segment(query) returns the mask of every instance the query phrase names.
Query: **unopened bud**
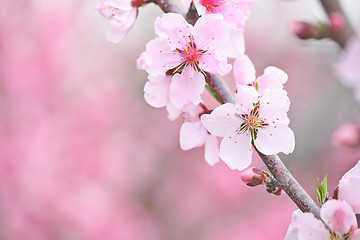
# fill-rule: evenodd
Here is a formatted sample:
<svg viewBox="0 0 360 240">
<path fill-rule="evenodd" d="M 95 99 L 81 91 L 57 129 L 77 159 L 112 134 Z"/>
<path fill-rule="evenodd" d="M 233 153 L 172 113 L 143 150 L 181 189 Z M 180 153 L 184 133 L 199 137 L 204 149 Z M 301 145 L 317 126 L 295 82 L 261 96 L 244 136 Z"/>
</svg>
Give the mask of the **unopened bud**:
<svg viewBox="0 0 360 240">
<path fill-rule="evenodd" d="M 290 24 L 290 28 L 291 32 L 301 39 L 306 39 L 317 38 L 318 33 L 318 29 L 313 25 L 309 23 L 300 21 L 295 21 Z"/>
<path fill-rule="evenodd" d="M 345 124 L 336 129 L 332 136 L 332 144 L 335 146 L 348 147 L 357 148 L 355 147 L 360 147 L 360 127 L 353 124 Z"/>
<path fill-rule="evenodd" d="M 265 176 L 263 172 L 259 169 L 255 168 L 247 168 L 249 169 L 245 169 L 241 174 L 241 178 L 243 182 L 249 186 L 256 186 L 262 184 L 265 178 Z"/>
<path fill-rule="evenodd" d="M 340 33 L 343 29 L 345 25 L 345 20 L 343 15 L 339 13 L 335 12 L 333 12 L 329 14 L 330 26 L 331 30 L 335 33 Z"/>
</svg>

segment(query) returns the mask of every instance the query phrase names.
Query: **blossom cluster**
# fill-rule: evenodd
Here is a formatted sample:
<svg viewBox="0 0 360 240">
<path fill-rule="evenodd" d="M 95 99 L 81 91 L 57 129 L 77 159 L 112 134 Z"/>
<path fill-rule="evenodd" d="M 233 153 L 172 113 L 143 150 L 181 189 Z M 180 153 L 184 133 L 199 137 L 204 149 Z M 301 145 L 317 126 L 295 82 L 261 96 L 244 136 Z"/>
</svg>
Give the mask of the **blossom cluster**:
<svg viewBox="0 0 360 240">
<path fill-rule="evenodd" d="M 302 213 L 298 210 L 293 213 L 292 221 L 289 227 L 285 240 L 321 239 L 322 240 L 332 240 L 336 239 L 341 240 L 360 240 L 360 232 L 355 214 L 360 214 L 360 204 L 359 200 L 360 196 L 360 160 L 356 165 L 343 176 L 339 183 L 338 190 L 337 199 L 333 199 L 329 200 L 323 204 L 320 210 L 320 219 L 315 218 L 312 213 Z"/>
<path fill-rule="evenodd" d="M 287 114 L 290 103 L 283 85 L 287 80 L 287 74 L 278 68 L 272 67 L 266 68 L 263 75 L 256 79 L 255 68 L 252 62 L 245 54 L 244 36 L 245 22 L 249 15 L 249 8 L 255 0 L 184 0 L 179 2 L 182 7 L 188 9 L 192 3 L 200 17 L 193 26 L 181 15 L 176 13 L 167 13 L 155 20 L 154 28 L 157 36 L 146 45 L 146 50 L 142 53 L 137 62 L 138 68 L 143 69 L 149 74 L 144 90 L 145 101 L 155 108 L 166 107 L 171 121 L 182 117 L 183 124 L 180 130 L 180 145 L 182 149 L 187 150 L 205 145 L 205 159 L 212 166 L 221 159 L 232 169 L 244 170 L 251 162 L 253 149 L 252 144 L 258 151 L 269 155 L 281 152 L 287 154 L 293 152 L 295 141 L 293 131 L 288 127 L 289 121 Z M 232 69 L 237 87 L 235 97 L 236 103 L 226 103 L 214 109 L 208 109 L 202 98 L 209 74 L 227 75 Z M 111 25 L 119 24 L 119 19 L 128 19 L 127 23 L 133 24 L 133 18 L 127 17 L 131 13 L 137 11 L 139 1 L 121 1 L 100 1 L 98 8 L 106 16 L 111 19 Z M 129 24 L 123 24 L 122 35 L 116 39 L 120 40 L 128 31 Z M 229 58 L 235 59 L 234 66 L 228 63 Z M 219 137 L 222 142 L 219 147 Z"/>
</svg>

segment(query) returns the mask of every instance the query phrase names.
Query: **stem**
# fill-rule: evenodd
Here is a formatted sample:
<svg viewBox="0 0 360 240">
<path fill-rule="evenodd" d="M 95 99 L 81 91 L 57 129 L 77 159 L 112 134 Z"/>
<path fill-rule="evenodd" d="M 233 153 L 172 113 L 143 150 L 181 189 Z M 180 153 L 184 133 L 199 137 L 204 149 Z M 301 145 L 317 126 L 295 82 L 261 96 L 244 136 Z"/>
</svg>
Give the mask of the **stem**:
<svg viewBox="0 0 360 240">
<path fill-rule="evenodd" d="M 212 89 L 218 97 L 222 103 L 231 103 L 235 104 L 235 98 L 233 94 L 229 88 L 220 76 L 213 74 L 209 73 L 206 73 L 205 78 L 205 79 L 207 83 Z"/>
<path fill-rule="evenodd" d="M 259 155 L 273 175 L 276 180 L 274 184 L 284 190 L 287 194 L 293 201 L 298 207 L 301 211 L 306 212 L 312 212 L 316 218 L 320 218 L 320 208 L 296 180 L 289 171 L 277 155 L 265 155 L 260 152 L 254 147 Z"/>
<path fill-rule="evenodd" d="M 324 9 L 327 15 L 329 16 L 329 14 L 334 12 L 338 13 L 342 15 L 344 19 L 344 28 L 340 33 L 332 34 L 331 38 L 335 41 L 343 48 L 344 48 L 347 41 L 351 38 L 355 36 L 356 34 L 354 30 L 342 8 L 338 0 L 320 0 L 320 3 Z"/>
<path fill-rule="evenodd" d="M 257 152 L 266 165 L 273 175 L 275 179 L 275 184 L 286 192 L 289 196 L 299 208 L 302 212 L 312 212 L 315 216 L 319 218 L 319 213 L 320 209 L 319 207 L 295 179 L 277 155 L 265 155 L 260 152 L 255 148 Z M 209 73 L 205 73 L 205 79 L 207 83 L 212 89 L 220 99 L 222 103 L 235 103 L 235 98 L 232 92 L 220 76 Z M 146 2 L 152 2 L 158 5 L 165 13 L 171 12 L 175 12 L 179 13 L 176 7 L 170 4 L 165 0 L 150 0 Z M 186 16 L 191 18 L 187 20 L 191 23 L 195 23 L 199 15 L 194 15 L 193 10 L 191 5 L 189 12 Z M 194 18 L 191 16 L 195 16 Z"/>
</svg>

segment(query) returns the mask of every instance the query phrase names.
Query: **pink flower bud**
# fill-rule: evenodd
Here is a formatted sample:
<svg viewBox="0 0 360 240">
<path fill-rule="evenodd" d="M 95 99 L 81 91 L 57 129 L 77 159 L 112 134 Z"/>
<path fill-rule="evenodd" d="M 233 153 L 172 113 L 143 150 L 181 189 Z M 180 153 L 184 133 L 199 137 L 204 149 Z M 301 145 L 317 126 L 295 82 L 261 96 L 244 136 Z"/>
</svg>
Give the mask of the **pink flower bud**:
<svg viewBox="0 0 360 240">
<path fill-rule="evenodd" d="M 316 33 L 318 32 L 316 28 L 316 27 L 311 24 L 304 22 L 299 21 L 295 21 L 290 24 L 290 31 L 294 34 L 301 39 L 307 39 L 316 38 L 318 34 Z"/>
<path fill-rule="evenodd" d="M 249 186 L 256 186 L 262 184 L 265 178 L 265 176 L 263 172 L 259 169 L 255 168 L 248 168 L 241 173 L 241 178 L 243 182 Z"/>
<path fill-rule="evenodd" d="M 345 124 L 341 126 L 333 133 L 332 138 L 332 144 L 335 146 L 348 147 L 357 148 L 355 147 L 360 147 L 360 127 L 357 126 L 352 124 Z"/>
<path fill-rule="evenodd" d="M 330 25 L 331 29 L 334 33 L 338 33 L 342 31 L 344 27 L 345 23 L 344 16 L 342 14 L 335 12 L 333 12 L 329 14 Z"/>
</svg>

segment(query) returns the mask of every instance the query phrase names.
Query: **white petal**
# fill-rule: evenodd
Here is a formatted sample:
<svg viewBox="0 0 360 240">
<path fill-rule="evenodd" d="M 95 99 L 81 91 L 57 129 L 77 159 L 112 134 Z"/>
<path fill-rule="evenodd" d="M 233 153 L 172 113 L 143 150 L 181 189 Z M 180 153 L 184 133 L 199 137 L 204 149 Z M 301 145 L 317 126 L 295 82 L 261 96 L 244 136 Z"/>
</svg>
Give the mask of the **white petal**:
<svg viewBox="0 0 360 240">
<path fill-rule="evenodd" d="M 149 75 L 149 81 L 145 83 L 144 90 L 144 97 L 147 103 L 154 107 L 163 107 L 169 103 L 169 93 L 170 77 L 166 76 L 155 76 Z"/>
<path fill-rule="evenodd" d="M 242 170 L 249 166 L 250 162 L 251 164 L 252 157 L 251 138 L 249 134 L 245 133 L 239 134 L 239 135 L 235 133 L 233 137 L 224 137 L 220 145 L 220 158 L 233 170 L 235 169 Z"/>
<path fill-rule="evenodd" d="M 244 36 L 243 32 L 233 29 L 231 29 L 231 30 L 228 42 L 225 44 L 219 45 L 218 51 L 223 55 L 230 58 L 235 58 L 239 57 L 244 54 L 245 50 Z"/>
<path fill-rule="evenodd" d="M 256 73 L 255 68 L 252 62 L 247 55 L 242 55 L 235 60 L 233 68 L 233 71 L 236 84 L 244 85 L 251 84 L 252 84 L 255 79 L 255 75 Z"/>
<path fill-rule="evenodd" d="M 279 118 L 279 116 L 284 116 L 284 114 L 286 114 L 289 109 L 290 105 L 290 101 L 285 90 L 265 90 L 263 95 L 260 100 L 260 118 L 264 119 L 271 119 L 271 120 Z"/>
<path fill-rule="evenodd" d="M 200 73 L 195 71 L 189 66 L 184 68 L 181 74 L 175 74 L 172 79 L 170 85 L 170 100 L 174 106 L 180 109 L 187 104 L 191 103 L 195 105 L 199 104 L 201 100 L 200 96 L 203 92 L 205 87 L 205 80 L 204 75 Z"/>
<path fill-rule="evenodd" d="M 352 206 L 352 208 L 356 214 L 360 214 L 360 200 L 359 202 L 360 196 L 360 161 L 343 176 L 339 183 L 339 190 L 338 195 L 339 199 L 345 200 L 347 202 Z"/>
<path fill-rule="evenodd" d="M 193 148 L 202 146 L 205 142 L 208 135 L 207 131 L 204 127 L 200 121 L 195 121 L 193 122 L 184 122 L 180 130 L 180 145 L 183 150 L 188 150 Z"/>
<path fill-rule="evenodd" d="M 267 67 L 264 71 L 264 74 L 257 79 L 256 81 L 258 84 L 258 90 L 260 95 L 264 95 L 263 94 L 266 89 L 276 89 L 280 90 L 283 89 L 283 84 L 285 84 L 288 78 L 288 75 L 283 71 L 282 70 L 275 67 L 269 66 L 271 67 Z"/>
<path fill-rule="evenodd" d="M 233 134 L 236 130 L 240 128 L 240 124 L 244 121 L 239 118 L 235 116 L 236 106 L 230 103 L 226 103 L 214 109 L 211 114 L 204 114 L 201 116 L 201 120 L 205 128 L 212 134 L 216 136 L 223 137 L 227 137 Z"/>
<path fill-rule="evenodd" d="M 169 102 L 166 106 L 166 108 L 168 112 L 168 118 L 171 122 L 172 121 L 179 117 L 182 112 L 182 110 L 175 107 Z"/>
<path fill-rule="evenodd" d="M 159 36 L 167 39 L 172 49 L 175 50 L 176 48 L 183 49 L 185 45 L 189 42 L 189 37 L 192 27 L 185 19 L 182 15 L 173 13 L 166 13 L 162 17 L 158 17 L 155 21 L 155 31 Z"/>
<path fill-rule="evenodd" d="M 329 232 L 324 225 L 323 222 L 316 218 L 314 216 L 312 213 L 304 213 L 297 216 L 295 225 L 298 229 L 298 233 L 297 236 L 299 240 L 330 240 L 329 233 Z M 293 240 L 291 239 L 285 239 L 288 240 Z"/>
<path fill-rule="evenodd" d="M 257 137 L 255 141 L 256 146 L 259 151 L 266 155 L 271 155 L 276 154 L 280 152 L 287 154 L 293 152 L 295 145 L 295 138 L 294 134 L 290 128 L 286 126 L 280 125 L 275 126 L 277 127 L 270 126 L 266 126 L 262 129 L 258 129 Z"/>
<path fill-rule="evenodd" d="M 327 224 L 331 231 L 339 234 L 340 235 L 344 235 L 351 230 L 357 229 L 357 221 L 354 213 L 351 207 L 347 202 L 340 200 L 329 200 L 321 207 L 320 211 L 320 215 L 325 224 Z"/>
<path fill-rule="evenodd" d="M 237 87 L 236 100 L 236 105 L 239 110 L 237 111 L 240 113 L 244 113 L 248 114 L 254 107 L 254 105 L 253 104 L 258 102 L 259 100 L 259 96 L 255 88 L 251 86 L 242 85 L 238 85 Z"/>
<path fill-rule="evenodd" d="M 211 166 L 215 165 L 219 160 L 219 144 L 216 136 L 209 134 L 208 133 L 205 144 L 205 159 L 207 163 Z"/>
</svg>

